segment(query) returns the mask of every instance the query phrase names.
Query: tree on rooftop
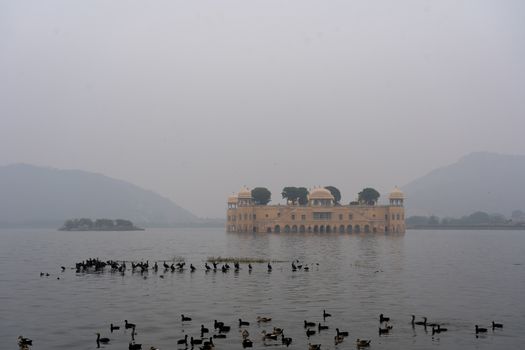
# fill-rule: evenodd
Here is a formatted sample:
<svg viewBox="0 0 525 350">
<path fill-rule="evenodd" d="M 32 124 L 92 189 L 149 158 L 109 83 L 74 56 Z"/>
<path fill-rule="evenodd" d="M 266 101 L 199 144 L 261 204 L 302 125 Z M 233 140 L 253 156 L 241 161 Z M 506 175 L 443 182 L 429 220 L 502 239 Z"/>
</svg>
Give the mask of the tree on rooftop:
<svg viewBox="0 0 525 350">
<path fill-rule="evenodd" d="M 251 192 L 252 197 L 256 204 L 261 205 L 267 205 L 271 200 L 271 193 L 267 188 L 263 187 L 255 187 Z"/>
<path fill-rule="evenodd" d="M 297 187 L 289 186 L 285 187 L 284 187 L 281 193 L 282 197 L 282 198 L 287 200 L 287 202 L 291 202 L 292 204 L 296 204 L 299 197 L 298 195 L 298 191 Z"/>
<path fill-rule="evenodd" d="M 366 188 L 364 189 L 358 193 L 358 199 L 359 203 L 369 205 L 375 205 L 377 202 L 380 196 L 379 192 L 373 188 Z"/>
<path fill-rule="evenodd" d="M 340 204 L 339 203 L 341 199 L 341 195 L 340 190 L 333 186 L 326 186 L 325 189 L 329 190 L 333 196 L 336 204 Z"/>
<path fill-rule="evenodd" d="M 299 204 L 302 205 L 306 205 L 308 202 L 308 194 L 309 194 L 308 190 L 304 187 L 300 187 L 298 188 L 297 189 L 297 199 Z"/>
</svg>

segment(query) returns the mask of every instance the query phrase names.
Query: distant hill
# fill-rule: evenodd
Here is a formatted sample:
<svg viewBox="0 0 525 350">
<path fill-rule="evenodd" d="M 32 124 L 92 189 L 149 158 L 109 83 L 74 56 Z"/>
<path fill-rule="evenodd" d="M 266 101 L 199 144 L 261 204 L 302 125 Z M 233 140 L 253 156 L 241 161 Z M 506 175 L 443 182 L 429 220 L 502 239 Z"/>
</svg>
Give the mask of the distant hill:
<svg viewBox="0 0 525 350">
<path fill-rule="evenodd" d="M 459 217 L 477 211 L 482 211 L 490 213 L 498 213 L 508 216 L 516 209 L 525 211 L 525 155 L 506 155 L 482 152 L 478 152 L 467 155 L 454 164 L 434 170 L 421 178 L 415 180 L 403 187 L 406 196 L 407 216 L 418 215 L 434 215 L 442 217 Z"/>
<path fill-rule="evenodd" d="M 130 220 L 141 226 L 173 226 L 194 225 L 201 222 L 196 216 L 171 201 L 151 191 L 145 190 L 127 182 L 111 178 L 103 175 L 77 170 L 62 170 L 21 164 L 0 167 L 0 225 L 5 227 L 20 226 L 53 227 L 60 227 L 65 220 L 78 217 L 93 218 L 117 218 Z"/>
</svg>

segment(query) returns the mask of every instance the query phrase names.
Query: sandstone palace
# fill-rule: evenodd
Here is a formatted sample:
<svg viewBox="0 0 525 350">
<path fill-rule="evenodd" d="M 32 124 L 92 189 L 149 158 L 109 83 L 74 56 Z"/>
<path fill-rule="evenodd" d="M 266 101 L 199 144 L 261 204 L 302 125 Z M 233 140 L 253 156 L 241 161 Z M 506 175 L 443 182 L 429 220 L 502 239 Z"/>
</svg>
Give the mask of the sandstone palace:
<svg viewBox="0 0 525 350">
<path fill-rule="evenodd" d="M 348 205 L 342 205 L 337 203 L 333 194 L 326 188 L 315 188 L 309 191 L 302 204 L 289 202 L 285 205 L 262 205 L 256 202 L 250 190 L 244 186 L 238 193 L 228 198 L 227 221 L 227 232 L 256 232 L 279 233 L 305 232 L 312 233 L 405 233 L 404 198 L 403 194 L 397 187 L 390 193 L 388 205 L 379 205 L 375 203 L 353 202 Z"/>
</svg>

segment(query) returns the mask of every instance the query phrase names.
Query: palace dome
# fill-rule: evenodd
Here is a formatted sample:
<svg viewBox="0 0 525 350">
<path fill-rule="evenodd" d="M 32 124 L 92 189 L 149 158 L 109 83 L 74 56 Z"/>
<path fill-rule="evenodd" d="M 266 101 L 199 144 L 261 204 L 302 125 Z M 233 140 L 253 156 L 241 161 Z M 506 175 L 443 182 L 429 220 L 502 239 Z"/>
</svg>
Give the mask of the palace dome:
<svg viewBox="0 0 525 350">
<path fill-rule="evenodd" d="M 229 196 L 228 199 L 228 203 L 236 203 L 238 202 L 238 198 L 237 195 L 233 194 Z"/>
<path fill-rule="evenodd" d="M 237 197 L 240 199 L 252 199 L 252 195 L 250 190 L 247 187 L 243 187 L 238 193 Z"/>
<path fill-rule="evenodd" d="M 311 190 L 308 196 L 309 199 L 323 199 L 334 200 L 333 196 L 329 190 L 325 188 L 319 187 L 320 188 L 315 188 Z"/>
<path fill-rule="evenodd" d="M 404 199 L 404 195 L 402 191 L 396 186 L 393 191 L 389 194 L 389 199 Z"/>
</svg>

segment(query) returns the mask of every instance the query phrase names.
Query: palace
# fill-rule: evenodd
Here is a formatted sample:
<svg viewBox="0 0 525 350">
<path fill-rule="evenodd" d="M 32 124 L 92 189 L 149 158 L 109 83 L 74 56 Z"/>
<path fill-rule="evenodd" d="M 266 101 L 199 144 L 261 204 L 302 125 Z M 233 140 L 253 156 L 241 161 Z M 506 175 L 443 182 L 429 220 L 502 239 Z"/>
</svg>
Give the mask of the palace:
<svg viewBox="0 0 525 350">
<path fill-rule="evenodd" d="M 324 188 L 316 188 L 310 191 L 307 205 L 259 205 L 255 204 L 249 189 L 244 186 L 237 195 L 228 196 L 227 223 L 227 232 L 248 232 L 287 233 L 291 232 L 334 233 L 405 233 L 404 200 L 404 194 L 396 187 L 389 195 L 389 205 L 342 205 L 336 204 L 332 193 Z"/>
</svg>

